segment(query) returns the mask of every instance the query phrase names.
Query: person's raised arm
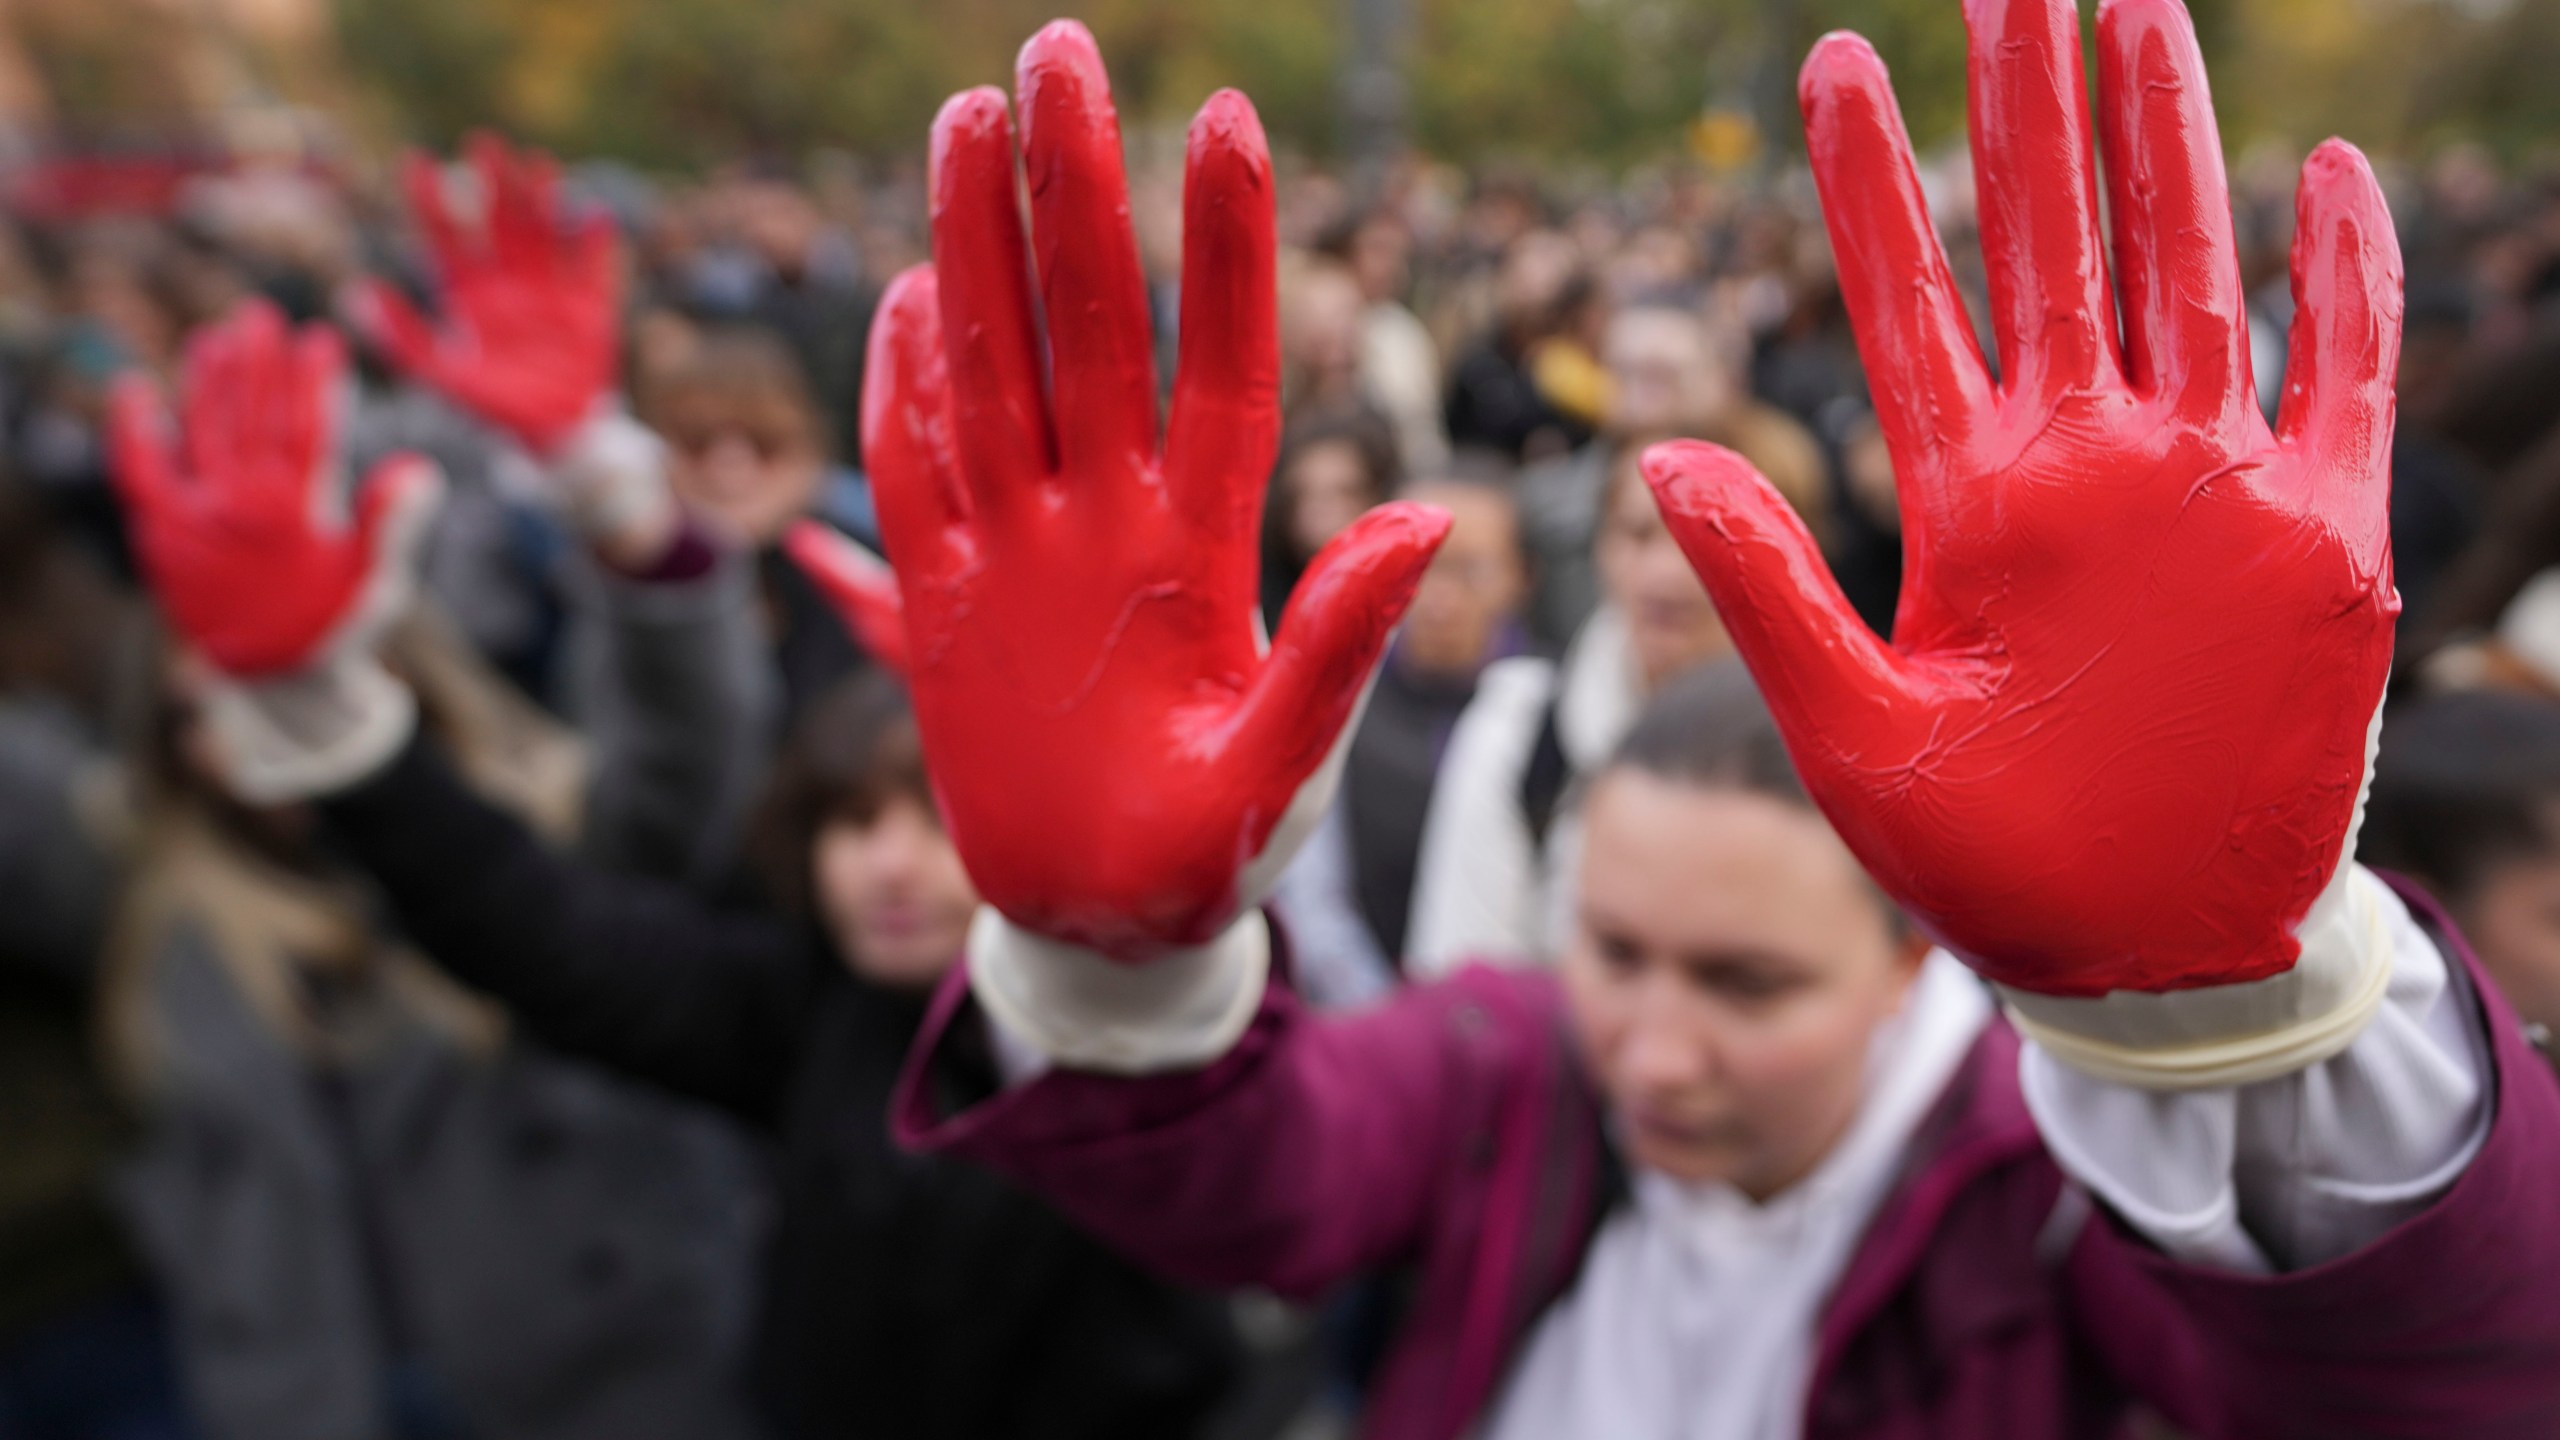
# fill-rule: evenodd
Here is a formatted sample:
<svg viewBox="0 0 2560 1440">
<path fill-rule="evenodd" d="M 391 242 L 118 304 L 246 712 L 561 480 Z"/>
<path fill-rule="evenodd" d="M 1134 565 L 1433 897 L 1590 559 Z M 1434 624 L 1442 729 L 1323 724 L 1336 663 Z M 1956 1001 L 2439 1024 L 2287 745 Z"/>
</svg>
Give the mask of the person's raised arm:
<svg viewBox="0 0 2560 1440">
<path fill-rule="evenodd" d="M 656 437 L 625 414 L 617 392 L 622 301 L 616 234 L 608 216 L 576 213 L 563 198 L 555 162 L 539 151 L 514 152 L 492 134 L 470 139 L 464 165 L 450 168 L 416 152 L 403 159 L 404 189 L 432 270 L 440 314 L 431 322 L 390 282 L 370 277 L 352 286 L 345 309 L 365 339 L 398 369 L 513 440 L 533 461 L 570 526 L 609 563 L 636 574 L 664 564 L 683 527 Z"/>
<path fill-rule="evenodd" d="M 1433 1181 L 1435 1123 L 1459 1093 L 1461 1029 L 1417 1010 L 1341 1026 L 1315 1022 L 1267 985 L 1274 950 L 1258 904 L 1331 795 L 1343 742 L 1375 665 L 1448 522 L 1437 510 L 1397 504 L 1367 514 L 1317 557 L 1267 647 L 1259 632 L 1255 573 L 1260 500 L 1277 443 L 1279 390 L 1272 173 L 1258 118 L 1241 94 L 1213 95 L 1191 126 L 1184 193 L 1181 347 L 1170 417 L 1159 433 L 1150 327 L 1107 80 L 1090 35 L 1063 21 L 1033 37 L 1019 58 L 1020 156 L 1005 95 L 987 88 L 953 97 L 933 126 L 930 179 L 934 262 L 893 282 L 874 326 L 863 417 L 922 744 L 951 838 L 985 899 L 969 942 L 965 980 L 926 1029 L 898 1105 L 902 1136 L 995 1163 L 1133 1252 L 1196 1278 L 1313 1286 L 1413 1242 Z M 932 1082 L 956 1004 L 974 997 L 956 1023 L 995 1025 L 1002 1048 L 1046 1060 L 1041 1077 L 950 1115 Z M 881 612 L 875 578 L 856 561 L 812 564 L 842 605 Z M 804 529 L 794 546 L 819 561 L 849 560 L 825 534 Z M 1016 201 L 1023 171 L 1031 177 L 1028 227 Z"/>
<path fill-rule="evenodd" d="M 2391 892 L 2349 862 L 2392 652 L 2387 468 L 2402 301 L 2392 221 L 2362 155 L 2333 139 L 2305 163 L 2292 263 L 2297 312 L 2281 410 L 2271 429 L 2254 404 L 2246 319 L 2220 150 L 2193 30 L 2177 0 L 2112 0 L 2101 7 L 2099 110 L 2117 284 L 2109 286 L 2076 14 L 2069 0 L 1976 0 L 1970 4 L 1972 133 L 1998 376 L 1975 349 L 1881 62 L 1856 36 L 1825 38 L 1802 72 L 1809 150 L 1902 505 L 1907 565 L 1890 644 L 1862 628 L 1784 501 L 1731 452 L 1684 441 L 1648 453 L 1646 475 L 1775 713 L 1806 787 L 1871 874 L 1929 933 L 1992 981 L 2024 1034 L 2029 1102 L 2057 1160 L 2167 1255 L 2211 1268 L 2359 1276 L 2321 1294 L 2393 1310 L 2392 1326 L 2280 1324 L 2315 1292 L 2179 1282 L 2233 1377 L 2260 1361 L 2265 1383 L 2226 1386 L 2264 1433 L 2332 1433 L 2382 1386 L 2483 1375 L 2522 1352 L 2518 1285 L 2549 1288 L 2560 1249 L 2464 1250 L 2407 1221 L 2454 1192 L 2474 1161 L 2495 1171 L 2464 1203 L 2511 1186 L 2520 1149 L 2490 1139 L 2493 1105 L 2550 1129 L 2550 1076 L 2509 1070 L 2510 1047 Z M 2402 1321 L 2473 1349 L 2391 1348 Z"/>
<path fill-rule="evenodd" d="M 345 484 L 337 442 L 347 377 L 338 339 L 321 326 L 293 334 L 273 308 L 257 301 L 192 341 L 174 428 L 149 380 L 129 375 L 115 390 L 110 435 L 116 477 L 143 573 L 174 631 L 213 673 L 203 712 L 226 783 L 251 804 L 319 801 L 430 953 L 464 979 L 504 1000 L 549 1042 L 755 1114 L 775 1092 L 802 1015 L 807 958 L 787 927 L 717 918 L 671 888 L 610 876 L 548 851 L 526 828 L 475 797 L 418 741 L 413 697 L 374 660 L 372 645 L 411 592 L 415 546 L 439 485 L 433 469 L 412 457 L 394 457 L 353 488 Z"/>
<path fill-rule="evenodd" d="M 702 879 L 718 875 L 733 851 L 772 742 L 776 682 L 765 659 L 753 563 L 686 518 L 669 485 L 663 444 L 625 412 L 615 392 L 622 322 L 615 236 L 606 216 L 579 213 L 563 194 L 551 160 L 484 135 L 473 138 L 459 167 L 414 154 L 404 160 L 405 191 L 437 284 L 440 318 L 431 325 L 394 286 L 375 278 L 355 286 L 348 309 L 368 338 L 394 365 L 510 438 L 528 460 L 543 494 L 590 553 L 569 590 L 580 615 L 570 704 L 597 751 L 584 840 L 588 854 L 636 873 Z"/>
</svg>

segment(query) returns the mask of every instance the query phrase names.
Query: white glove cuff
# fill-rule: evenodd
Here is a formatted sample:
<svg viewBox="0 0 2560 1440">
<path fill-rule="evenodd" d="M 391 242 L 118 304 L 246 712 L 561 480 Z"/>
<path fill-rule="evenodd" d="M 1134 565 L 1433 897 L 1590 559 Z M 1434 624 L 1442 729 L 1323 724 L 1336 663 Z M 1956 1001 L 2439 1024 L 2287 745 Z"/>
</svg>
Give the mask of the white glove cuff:
<svg viewBox="0 0 2560 1440">
<path fill-rule="evenodd" d="M 664 446 L 658 435 L 618 408 L 601 404 L 595 414 L 574 431 L 548 463 L 553 493 L 559 497 L 568 523 L 582 536 L 592 541 L 668 527 L 676 505 L 667 475 Z"/>
<path fill-rule="evenodd" d="M 2382 883 L 2353 864 L 2342 865 L 2299 929 L 2300 959 L 2291 970 L 2264 980 L 2163 993 L 2117 991 L 2095 998 L 2055 997 L 1996 986 L 2014 1026 L 2054 1058 L 2098 1080 L 2144 1089 L 2174 1091 L 2242 1085 L 2290 1074 L 2345 1051 L 2380 1009 L 2388 992 L 2393 954 L 2385 909 L 2374 892 Z"/>
<path fill-rule="evenodd" d="M 1222 1056 L 1237 1042 L 1259 1008 L 1272 954 L 1268 927 L 1259 911 L 1247 911 L 1205 945 L 1161 955 L 1142 964 L 1124 964 L 1018 927 L 991 906 L 980 907 L 968 936 L 967 961 L 972 990 L 997 1027 L 1057 1065 L 1120 1076 L 1199 1068 Z"/>
<path fill-rule="evenodd" d="M 411 692 L 365 653 L 345 652 L 293 674 L 259 681 L 216 680 L 205 694 L 200 712 L 212 735 L 229 789 L 247 804 L 274 805 L 309 799 L 347 788 L 383 767 L 407 742 L 416 728 L 416 704 Z"/>
</svg>

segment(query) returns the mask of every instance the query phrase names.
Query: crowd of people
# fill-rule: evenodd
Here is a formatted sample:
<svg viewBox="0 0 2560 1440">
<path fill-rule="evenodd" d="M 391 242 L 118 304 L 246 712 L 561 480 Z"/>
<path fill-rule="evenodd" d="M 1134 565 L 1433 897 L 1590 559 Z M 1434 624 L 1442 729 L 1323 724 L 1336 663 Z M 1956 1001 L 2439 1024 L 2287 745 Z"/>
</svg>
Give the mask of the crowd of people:
<svg viewBox="0 0 2560 1440">
<path fill-rule="evenodd" d="M 1595 1434 L 1691 1404 L 1710 1435 L 1775 1435 L 1759 1393 L 1648 1369 L 1592 1398 L 1597 1356 L 1652 1323 L 1799 1394 L 1851 1372 L 1871 1383 L 1823 1433 L 1858 1434 L 1944 1356 L 1919 1309 L 2018 1306 L 2008 1249 L 1944 1238 L 1883 1355 L 1788 1350 L 1830 1288 L 1752 1256 L 1827 1249 L 1837 1275 L 1929 1101 L 1976 1069 L 1988 992 L 1925 947 L 1829 837 L 1641 460 L 1657 441 L 1706 439 L 1748 460 L 1801 520 L 1859 618 L 1889 633 L 1907 556 L 1895 464 L 1809 168 L 1726 175 L 1671 163 L 1596 190 L 1409 160 L 1359 186 L 1312 164 L 1276 171 L 1277 431 L 1255 546 L 1259 626 L 1284 644 L 1334 545 L 1401 501 L 1448 517 L 1339 749 L 1339 796 L 1267 891 L 1300 1012 L 1273 999 L 1200 1085 L 1072 1092 L 1075 1044 L 952 1015 L 985 877 L 949 826 L 948 723 L 901 684 L 933 642 L 845 604 L 863 557 L 798 527 L 808 520 L 907 564 L 879 465 L 894 275 L 941 249 L 923 170 L 740 164 L 691 182 L 550 162 L 490 139 L 377 184 L 303 154 L 208 165 L 152 212 L 17 214 L 0 232 L 0 1440 L 1258 1436 L 1364 1412 L 1377 1435 Z M 2560 1024 L 2560 367 L 2560 184 L 2458 147 L 2382 169 L 2407 275 L 2388 506 L 2398 645 L 2355 856 L 2415 887 L 2394 923 L 2409 1046 L 2440 1040 L 2466 984 L 2408 916 L 2439 906 L 2535 1037 Z M 1573 1083 L 1538 1037 L 1565 1024 L 1478 962 L 1546 972 L 1591 946 L 1592 907 L 1672 905 L 1721 854 L 1774 929 L 1834 955 L 1836 970 L 1720 979 L 1744 1013 L 1818 993 L 1830 1026 L 1732 1061 L 1757 1120 L 1702 1141 L 1673 1116 L 1629 1119 L 1612 1073 Z M 2297 156 L 2237 162 L 2229 190 L 2256 406 L 2273 425 L 2286 398 Z M 1156 398 L 1175 395 L 1187 342 L 1185 178 L 1175 163 L 1133 170 L 1126 193 Z M 1972 161 L 1951 149 L 1918 177 L 1971 324 L 2001 360 Z M 2475 1068 L 2392 1158 L 2508 1166 Z M 1618 1010 L 1567 969 L 1581 1054 L 1641 1050 L 1642 949 L 1606 952 Z M 2328 1213 L 2243 1237 L 2262 1272 L 2335 1261 L 2384 1223 Z M 2017 1168 L 1959 1223 L 2052 1230 L 2064 1181 Z M 2069 1174 L 2179 1260 L 2228 1258 L 2237 1231 L 2170 1237 L 2083 1157 Z M 2022 1374 L 2078 1344 L 2036 1310 L 1979 1353 Z M 2060 1080 L 2029 1096 L 2038 1124 L 2140 1125 Z M 1662 1297 L 1665 1274 L 1751 1287 L 1773 1318 Z M 2212 1429 L 2249 1408 L 2185 1410 L 2133 1385 L 2170 1424 Z M 1604 1123 L 1545 1096 L 1578 1082 L 1621 1104 Z M 2017 1145 L 1990 1101 L 1950 1122 Z M 1320 1191 L 1357 1181 L 1383 1198 L 1350 1216 Z M 1040 684 L 1074 658 L 1023 653 Z"/>
</svg>

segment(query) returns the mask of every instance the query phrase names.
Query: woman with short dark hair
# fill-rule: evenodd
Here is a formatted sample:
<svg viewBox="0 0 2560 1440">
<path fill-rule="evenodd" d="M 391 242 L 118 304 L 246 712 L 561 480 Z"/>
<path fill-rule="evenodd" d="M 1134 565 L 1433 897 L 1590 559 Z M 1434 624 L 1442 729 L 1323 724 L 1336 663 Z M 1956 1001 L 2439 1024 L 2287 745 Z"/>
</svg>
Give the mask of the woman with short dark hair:
<svg viewBox="0 0 2560 1440">
<path fill-rule="evenodd" d="M 901 1155 L 887 1134 L 886 1103 L 934 985 L 957 960 L 977 896 L 940 826 L 904 693 L 886 673 L 865 672 L 821 695 L 785 743 L 757 832 L 758 850 L 791 918 L 713 911 L 678 889 L 579 866 L 461 788 L 431 747 L 413 743 L 370 779 L 324 801 L 330 825 L 381 884 L 426 953 L 557 1048 L 720 1106 L 774 1140 L 779 1207 L 756 1363 L 759 1388 L 788 1435 L 1116 1437 L 1189 1434 L 1222 1397 L 1237 1360 L 1220 1300 L 1155 1280 L 1079 1233 L 1047 1205 L 973 1164 Z"/>
</svg>

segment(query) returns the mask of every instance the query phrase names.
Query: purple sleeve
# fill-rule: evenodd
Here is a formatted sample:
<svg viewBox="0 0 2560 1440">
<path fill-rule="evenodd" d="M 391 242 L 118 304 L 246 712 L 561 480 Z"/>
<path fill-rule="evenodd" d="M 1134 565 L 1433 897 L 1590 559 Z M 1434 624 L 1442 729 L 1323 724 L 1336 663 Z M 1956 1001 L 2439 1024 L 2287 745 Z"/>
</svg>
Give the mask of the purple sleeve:
<svg viewBox="0 0 2560 1440">
<path fill-rule="evenodd" d="M 1478 969 L 1351 1017 L 1316 1016 L 1276 983 L 1236 1047 L 1204 1070 L 1131 1078 L 1056 1071 L 952 1113 L 935 1098 L 956 1027 L 981 1024 L 961 974 L 945 982 L 893 1101 L 893 1123 L 901 1144 L 962 1155 L 1002 1171 L 1141 1263 L 1200 1285 L 1254 1284 L 1306 1296 L 1356 1272 L 1414 1254 L 1425 1242 L 1456 1167 L 1518 1117 L 1552 1048 L 1553 1002 L 1545 978 Z"/>
<path fill-rule="evenodd" d="M 2493 1060 L 2496 1113 L 2481 1149 L 2451 1189 L 2429 1208 L 2353 1254 L 2310 1269 L 2274 1276 L 2251 1276 L 2176 1263 L 2110 1220 L 2093 1222 L 2075 1249 L 2070 1271 L 2082 1320 L 2130 1381 L 2169 1414 L 2202 1433 L 2279 1438 L 2357 1435 L 2560 1437 L 2560 1127 L 2560 1084 L 2462 943 L 2445 926 L 2443 947 L 2478 1005 Z"/>
<path fill-rule="evenodd" d="M 624 567 L 599 557 L 599 561 L 625 579 L 647 584 L 683 584 L 701 579 L 712 571 L 720 557 L 720 548 L 697 519 L 680 511 L 680 521 L 664 550 L 647 565 L 636 569 Z"/>
</svg>

